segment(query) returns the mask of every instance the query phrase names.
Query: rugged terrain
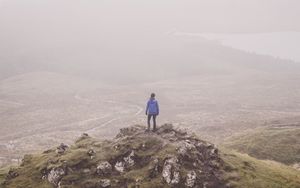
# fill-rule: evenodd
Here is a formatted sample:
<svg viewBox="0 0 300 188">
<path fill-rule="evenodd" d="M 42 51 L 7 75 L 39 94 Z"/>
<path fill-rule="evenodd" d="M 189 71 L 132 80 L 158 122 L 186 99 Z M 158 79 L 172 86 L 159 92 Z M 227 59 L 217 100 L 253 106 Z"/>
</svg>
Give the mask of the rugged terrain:
<svg viewBox="0 0 300 188">
<path fill-rule="evenodd" d="M 6 187 L 16 187 L 20 186 L 31 187 L 136 187 L 166 187 L 170 186 L 179 187 L 226 187 L 223 178 L 222 173 L 223 162 L 219 156 L 217 148 L 211 144 L 201 140 L 195 136 L 186 134 L 187 132 L 173 129 L 171 124 L 166 124 L 160 128 L 154 133 L 149 133 L 145 132 L 144 128 L 137 126 L 122 129 L 115 139 L 108 141 L 98 141 L 84 134 L 76 141 L 75 145 L 68 147 L 67 145 L 61 144 L 56 150 L 52 149 L 45 151 L 40 155 L 26 155 L 23 160 L 22 164 L 18 167 L 9 171 L 3 184 Z"/>
<path fill-rule="evenodd" d="M 165 124 L 159 128 L 156 132 L 145 132 L 145 128 L 139 125 L 121 129 L 119 133 L 114 139 L 101 141 L 93 138 L 85 133 L 77 139 L 74 145 L 69 146 L 62 144 L 56 148 L 47 150 L 40 154 L 29 155 L 25 155 L 20 166 L 8 169 L 6 174 L 1 173 L 2 187 L 6 188 L 15 187 L 58 187 L 62 188 L 73 187 L 87 188 L 100 187 L 139 187 L 143 188 L 168 187 L 197 187 L 201 188 L 244 187 L 296 187 L 300 185 L 299 177 L 300 173 L 286 166 L 284 167 L 279 164 L 268 165 L 266 162 L 256 160 L 251 157 L 228 151 L 220 152 L 216 146 L 200 139 L 194 134 L 189 134 L 184 130 L 176 129 L 170 124 Z"/>
</svg>

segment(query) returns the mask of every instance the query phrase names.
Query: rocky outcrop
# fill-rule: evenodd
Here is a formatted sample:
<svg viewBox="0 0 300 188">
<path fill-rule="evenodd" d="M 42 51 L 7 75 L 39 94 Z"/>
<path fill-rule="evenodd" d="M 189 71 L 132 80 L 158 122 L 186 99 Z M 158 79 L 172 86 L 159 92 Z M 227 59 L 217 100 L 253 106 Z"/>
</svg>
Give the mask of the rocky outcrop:
<svg viewBox="0 0 300 188">
<path fill-rule="evenodd" d="M 171 185 L 175 185 L 179 184 L 180 180 L 180 172 L 179 170 L 180 166 L 178 162 L 179 162 L 177 158 L 176 157 L 172 157 L 168 159 L 167 158 L 164 164 L 163 170 L 162 172 L 162 176 L 166 182 L 167 184 Z"/>
<path fill-rule="evenodd" d="M 225 184 L 222 178 L 222 169 L 223 163 L 218 153 L 218 149 L 213 145 L 198 138 L 194 135 L 190 135 L 184 130 L 175 129 L 171 124 L 167 124 L 158 128 L 157 132 L 145 132 L 145 128 L 141 126 L 135 126 L 121 129 L 119 134 L 113 140 L 99 141 L 94 139 L 84 134 L 76 141 L 74 146 L 69 147 L 62 144 L 54 150 L 48 150 L 41 156 L 28 156 L 23 164 L 20 168 L 30 168 L 33 164 L 39 171 L 31 174 L 40 174 L 39 178 L 45 183 L 49 183 L 57 187 L 66 187 L 70 186 L 75 188 L 84 187 L 123 187 L 179 187 L 196 188 L 200 187 L 213 188 L 223 188 Z M 22 174 L 22 170 L 16 170 L 15 173 L 29 179 L 33 177 Z M 6 182 L 8 186 L 14 179 L 8 177 Z M 41 161 L 36 164 L 35 161 Z"/>
</svg>

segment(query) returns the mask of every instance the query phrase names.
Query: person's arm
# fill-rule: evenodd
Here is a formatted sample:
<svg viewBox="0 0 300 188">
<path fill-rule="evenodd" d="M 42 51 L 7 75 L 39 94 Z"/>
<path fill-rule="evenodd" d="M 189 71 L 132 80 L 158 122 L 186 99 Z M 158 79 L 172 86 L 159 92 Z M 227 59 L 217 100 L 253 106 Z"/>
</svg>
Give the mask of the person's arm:
<svg viewBox="0 0 300 188">
<path fill-rule="evenodd" d="M 159 115 L 159 106 L 158 102 L 156 102 L 157 110 L 157 115 Z"/>
<path fill-rule="evenodd" d="M 147 115 L 149 106 L 149 101 L 148 101 L 146 106 L 146 110 L 145 114 Z"/>
</svg>

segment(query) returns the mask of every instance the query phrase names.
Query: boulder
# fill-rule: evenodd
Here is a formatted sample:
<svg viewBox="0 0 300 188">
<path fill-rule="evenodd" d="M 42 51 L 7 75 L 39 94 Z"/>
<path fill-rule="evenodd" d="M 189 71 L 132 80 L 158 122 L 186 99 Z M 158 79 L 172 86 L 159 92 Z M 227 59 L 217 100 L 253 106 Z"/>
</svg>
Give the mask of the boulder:
<svg viewBox="0 0 300 188">
<path fill-rule="evenodd" d="M 180 176 L 179 169 L 178 159 L 176 157 L 172 157 L 168 159 L 167 159 L 164 164 L 162 174 L 163 178 L 166 182 L 166 183 L 170 185 L 174 185 L 179 184 L 180 180 Z"/>
<path fill-rule="evenodd" d="M 194 149 L 196 149 L 195 145 L 190 142 L 192 141 L 188 140 L 187 140 L 180 142 L 179 146 L 180 145 L 177 151 L 179 154 L 183 156 L 187 154 L 186 153 L 193 150 Z"/>
<path fill-rule="evenodd" d="M 128 156 L 124 157 L 125 166 L 128 167 L 134 166 L 135 163 L 134 158 L 135 154 L 133 149 L 130 154 Z"/>
<path fill-rule="evenodd" d="M 188 187 L 194 187 L 194 186 L 196 182 L 197 175 L 195 171 L 189 171 L 187 174 L 185 185 Z"/>
<path fill-rule="evenodd" d="M 57 147 L 56 152 L 58 154 L 63 154 L 69 147 L 63 143 L 62 143 Z"/>
<path fill-rule="evenodd" d="M 115 167 L 114 165 L 115 170 L 121 173 L 123 173 L 125 170 L 125 163 L 122 161 L 118 161 L 117 163 L 116 161 Z"/>
<path fill-rule="evenodd" d="M 101 179 L 99 182 L 99 186 L 102 188 L 106 188 L 111 186 L 111 181 L 108 179 Z"/>
<path fill-rule="evenodd" d="M 105 161 L 103 162 L 101 162 L 97 167 L 97 174 L 100 175 L 107 175 L 111 173 L 112 171 L 112 166 L 109 162 Z"/>
<path fill-rule="evenodd" d="M 48 182 L 55 185 L 56 186 L 58 186 L 59 183 L 62 178 L 66 173 L 63 168 L 57 167 L 59 168 L 53 168 L 49 173 L 47 176 L 47 178 Z"/>
</svg>

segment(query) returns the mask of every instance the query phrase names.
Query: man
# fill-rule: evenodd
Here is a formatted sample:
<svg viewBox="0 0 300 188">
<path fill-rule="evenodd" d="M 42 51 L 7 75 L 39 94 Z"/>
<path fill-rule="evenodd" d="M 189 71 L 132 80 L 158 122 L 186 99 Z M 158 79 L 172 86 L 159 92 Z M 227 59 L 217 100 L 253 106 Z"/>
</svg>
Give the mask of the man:
<svg viewBox="0 0 300 188">
<path fill-rule="evenodd" d="M 153 132 L 157 131 L 156 130 L 156 118 L 159 114 L 159 107 L 158 102 L 155 98 L 155 94 L 153 93 L 152 93 L 150 98 L 147 103 L 146 111 L 146 115 L 149 117 L 147 119 L 148 127 L 147 131 L 150 131 L 150 123 L 152 117 L 153 120 Z"/>
</svg>

